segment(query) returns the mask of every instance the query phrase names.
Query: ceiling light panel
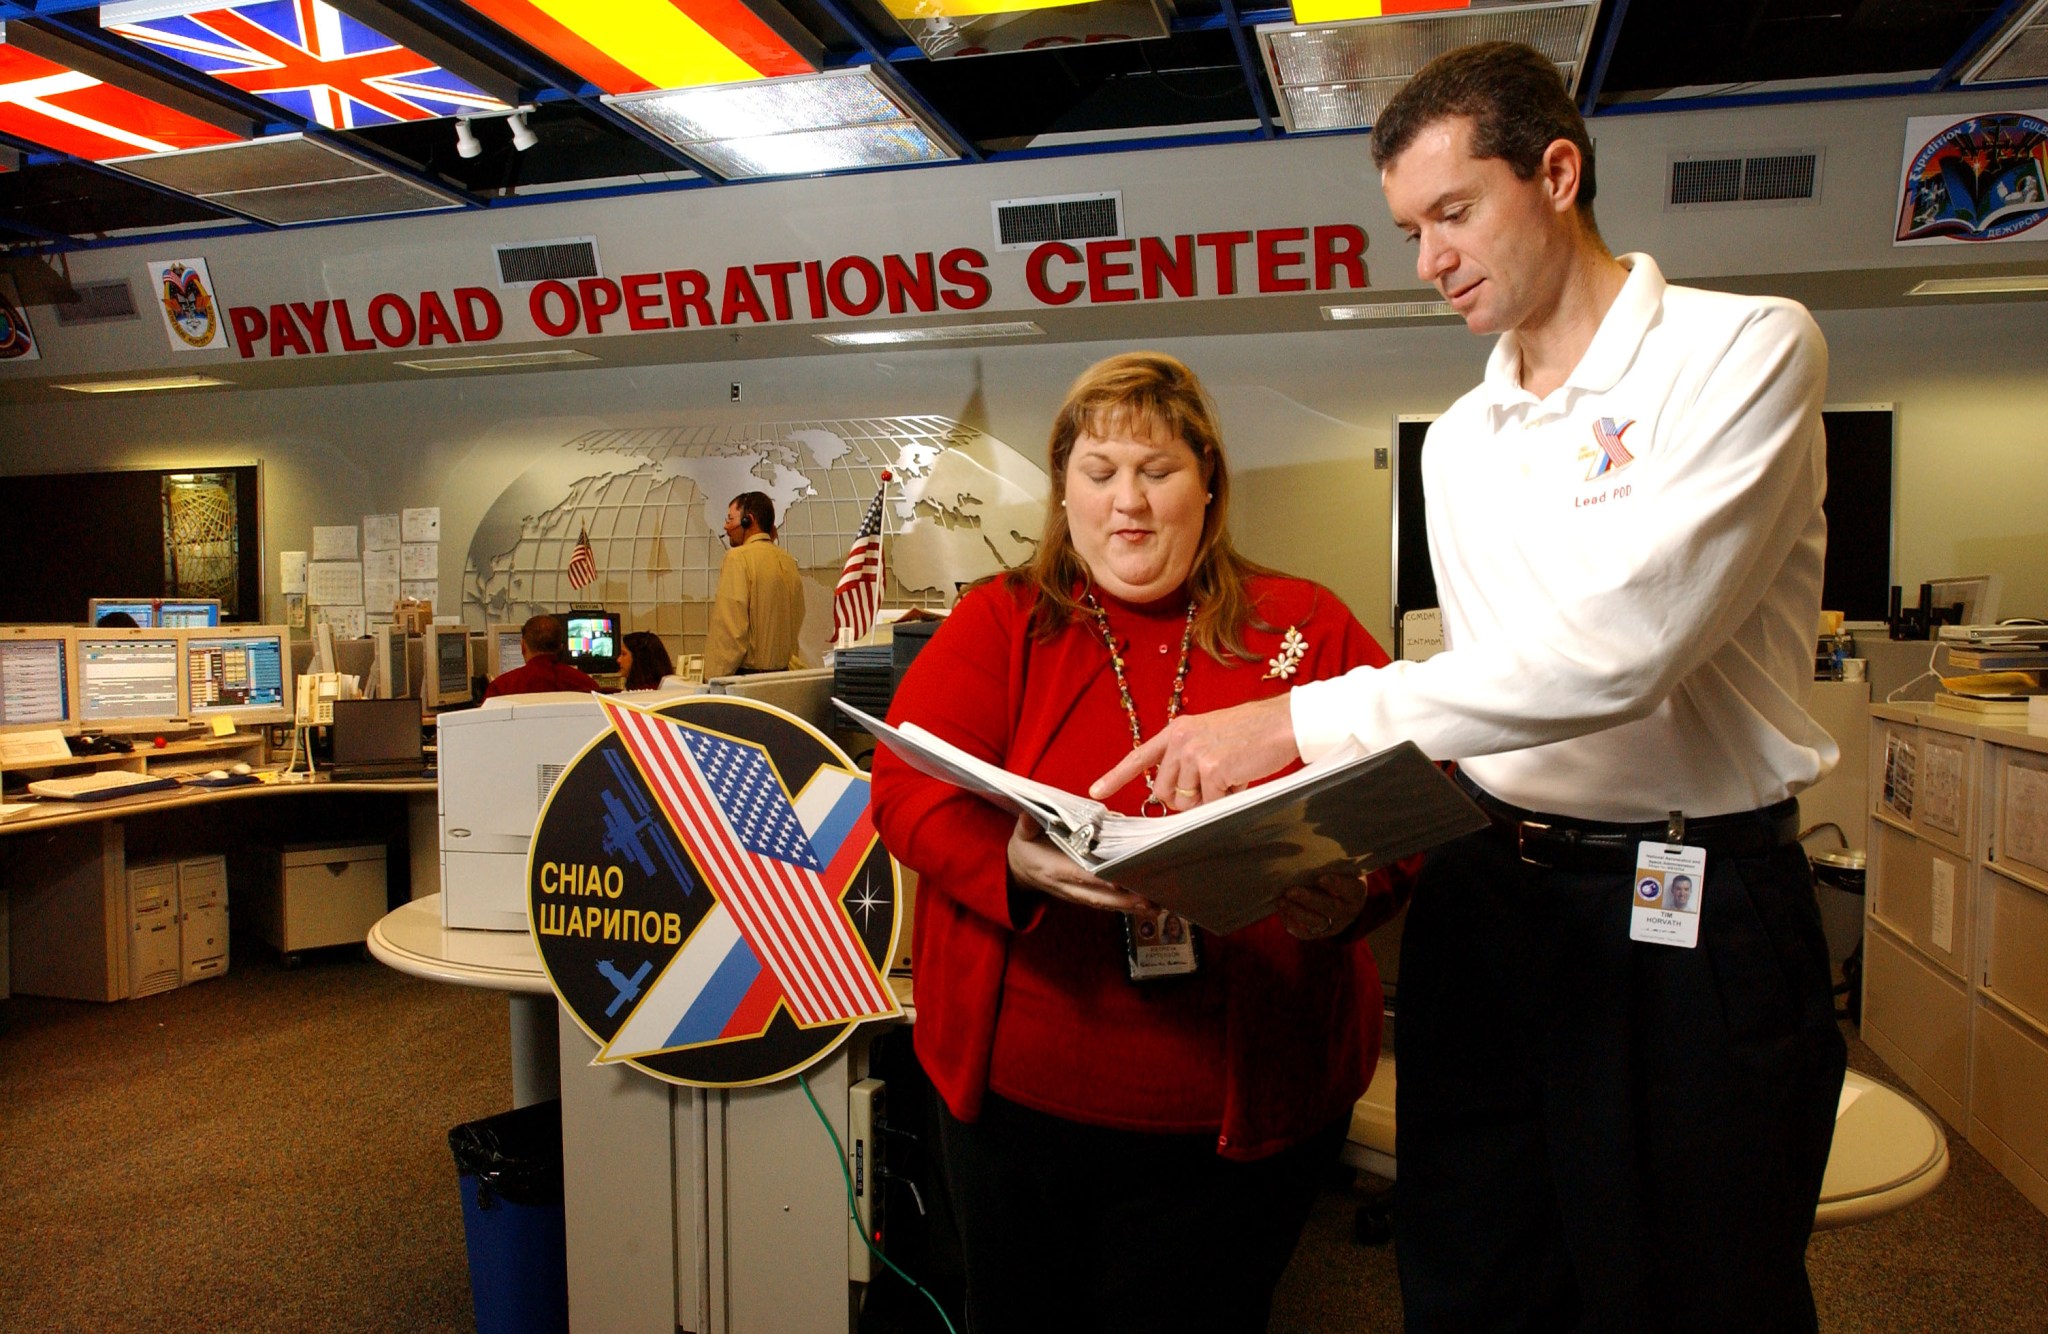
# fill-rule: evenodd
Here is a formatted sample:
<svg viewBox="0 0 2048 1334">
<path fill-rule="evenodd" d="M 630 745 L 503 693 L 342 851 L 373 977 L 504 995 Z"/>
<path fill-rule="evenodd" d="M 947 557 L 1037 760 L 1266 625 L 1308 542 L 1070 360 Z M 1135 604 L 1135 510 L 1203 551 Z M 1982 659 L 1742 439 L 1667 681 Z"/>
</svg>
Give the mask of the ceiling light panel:
<svg viewBox="0 0 2048 1334">
<path fill-rule="evenodd" d="M 817 71 L 823 49 L 775 10 L 776 24 L 754 9 L 731 0 L 463 0 L 471 8 L 570 69 L 606 93 L 617 94 L 734 83 Z"/>
<path fill-rule="evenodd" d="M 1043 336 L 1044 330 L 1032 321 L 1017 321 L 886 330 L 862 330 L 813 334 L 818 341 L 837 346 L 868 346 Z"/>
<path fill-rule="evenodd" d="M 1518 3 L 1513 0 L 1477 0 L 1454 13 L 1394 14 L 1391 0 L 1384 0 L 1387 16 L 1303 25 L 1267 25 L 1257 31 L 1279 102 L 1283 122 L 1290 133 L 1370 127 L 1400 87 L 1429 60 L 1448 51 L 1480 41 L 1516 41 L 1532 46 L 1558 65 L 1568 88 L 1574 89 L 1598 9 L 1590 0 L 1562 0 L 1556 3 Z"/>
<path fill-rule="evenodd" d="M 107 165 L 210 204 L 280 225 L 394 215 L 461 206 L 461 197 L 410 178 L 397 176 L 326 141 L 290 133 L 233 145 L 170 155 L 109 161 Z"/>
<path fill-rule="evenodd" d="M 884 6 L 927 57 L 935 59 L 1037 50 L 1060 45 L 1163 38 L 1169 36 L 1169 5 L 1146 0 L 883 0 Z"/>
<path fill-rule="evenodd" d="M 645 93 L 605 99 L 617 110 L 700 161 L 720 176 L 735 178 L 793 175 L 956 160 L 959 154 L 873 77 L 866 66 L 813 75 L 698 89 Z"/>
<path fill-rule="evenodd" d="M 53 387 L 75 392 L 93 394 L 147 392 L 229 385 L 231 381 L 199 374 L 191 374 L 148 378 L 60 383 L 55 383 Z"/>
<path fill-rule="evenodd" d="M 235 142 L 239 135 L 10 44 L 0 44 L 0 131 L 75 157 L 98 161 L 144 153 L 161 154 L 189 148 Z"/>
<path fill-rule="evenodd" d="M 506 104 L 434 62 L 321 0 L 132 0 L 100 6 L 102 27 L 236 89 L 264 98 L 304 119 L 329 128 L 347 129 L 507 110 Z"/>
<path fill-rule="evenodd" d="M 2015 16 L 1986 46 L 1984 55 L 1971 65 L 1959 82 L 1967 85 L 2048 77 L 2048 0 L 2037 0 L 2034 4 Z"/>
<path fill-rule="evenodd" d="M 1907 291 L 1908 296 L 1978 295 L 2048 292 L 2048 274 L 2019 274 L 1999 276 L 1924 280 Z"/>
</svg>

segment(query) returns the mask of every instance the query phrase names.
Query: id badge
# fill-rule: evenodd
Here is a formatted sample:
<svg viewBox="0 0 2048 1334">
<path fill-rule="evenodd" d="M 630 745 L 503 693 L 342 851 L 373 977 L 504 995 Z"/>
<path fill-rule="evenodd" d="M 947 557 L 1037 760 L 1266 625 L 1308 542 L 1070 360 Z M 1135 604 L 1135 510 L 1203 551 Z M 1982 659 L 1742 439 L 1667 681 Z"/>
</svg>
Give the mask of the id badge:
<svg viewBox="0 0 2048 1334">
<path fill-rule="evenodd" d="M 1696 948 L 1704 889 L 1706 853 L 1704 848 L 1672 845 L 1653 841 L 1640 843 L 1635 874 L 1630 938 L 1635 941 L 1686 948 Z"/>
<path fill-rule="evenodd" d="M 1200 952 L 1196 933 L 1189 922 L 1178 914 L 1163 910 L 1123 915 L 1127 976 L 1133 983 L 1195 973 L 1200 965 Z"/>
</svg>

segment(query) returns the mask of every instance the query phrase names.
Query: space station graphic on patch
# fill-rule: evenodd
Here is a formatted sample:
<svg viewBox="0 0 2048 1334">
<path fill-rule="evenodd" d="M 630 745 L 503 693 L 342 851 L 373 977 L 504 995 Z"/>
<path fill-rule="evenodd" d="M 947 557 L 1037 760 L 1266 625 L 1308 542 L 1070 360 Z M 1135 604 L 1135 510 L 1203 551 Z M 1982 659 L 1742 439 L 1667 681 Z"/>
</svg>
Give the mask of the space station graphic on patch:
<svg viewBox="0 0 2048 1334">
<path fill-rule="evenodd" d="M 692 695 L 651 709 L 599 698 L 608 726 L 558 777 L 536 826 L 528 864 L 529 921 L 542 962 L 558 998 L 597 1045 L 597 1064 L 624 1063 L 669 1082 L 709 1087 L 752 1086 L 792 1076 L 834 1050 L 861 1023 L 900 1015 L 885 975 L 899 925 L 899 883 L 895 865 L 873 831 L 867 778 L 825 736 L 789 713 L 751 701 Z"/>
</svg>

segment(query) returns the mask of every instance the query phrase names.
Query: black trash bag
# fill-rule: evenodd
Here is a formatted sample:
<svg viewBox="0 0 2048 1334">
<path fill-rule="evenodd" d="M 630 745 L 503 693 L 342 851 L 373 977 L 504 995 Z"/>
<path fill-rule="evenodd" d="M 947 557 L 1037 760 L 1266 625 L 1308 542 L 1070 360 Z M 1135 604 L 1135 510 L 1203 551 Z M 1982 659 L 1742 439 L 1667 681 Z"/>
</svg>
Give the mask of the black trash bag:
<svg viewBox="0 0 2048 1334">
<path fill-rule="evenodd" d="M 564 1199 L 560 1102 L 557 1098 L 453 1127 L 447 1136 L 459 1175 L 478 1178 L 478 1207 L 492 1209 L 500 1198 L 514 1204 L 534 1206 L 560 1206 Z"/>
</svg>

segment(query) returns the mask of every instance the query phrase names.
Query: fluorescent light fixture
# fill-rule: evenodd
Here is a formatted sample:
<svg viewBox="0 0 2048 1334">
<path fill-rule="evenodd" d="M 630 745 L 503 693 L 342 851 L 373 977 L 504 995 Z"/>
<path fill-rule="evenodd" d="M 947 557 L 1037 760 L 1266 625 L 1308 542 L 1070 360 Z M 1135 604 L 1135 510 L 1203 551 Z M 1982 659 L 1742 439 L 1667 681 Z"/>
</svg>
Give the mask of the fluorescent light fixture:
<svg viewBox="0 0 2048 1334">
<path fill-rule="evenodd" d="M 532 352 L 473 355 L 397 361 L 397 365 L 424 372 L 433 372 L 523 367 L 593 361 L 600 360 L 594 355 L 574 349 L 552 349 Z"/>
<path fill-rule="evenodd" d="M 884 330 L 879 329 L 813 334 L 818 340 L 834 346 L 864 346 L 1042 336 L 1045 331 L 1032 321 L 954 325 Z"/>
<path fill-rule="evenodd" d="M 58 383 L 54 387 L 75 392 L 91 394 L 140 392 L 230 385 L 234 382 L 200 374 L 189 374 L 146 378 Z"/>
<path fill-rule="evenodd" d="M 960 155 L 864 66 L 762 81 L 604 98 L 615 109 L 728 179 L 782 176 L 954 160 Z"/>
<path fill-rule="evenodd" d="M 2020 274 L 2014 275 L 1968 278 L 1926 279 L 1907 291 L 1908 296 L 1974 295 L 2037 292 L 2048 291 L 2048 274 Z"/>
<path fill-rule="evenodd" d="M 1412 302 L 1389 302 L 1322 306 L 1322 315 L 1325 320 L 1339 322 L 1453 317 L 1457 314 L 1449 303 L 1441 301 L 1416 301 Z"/>
</svg>

